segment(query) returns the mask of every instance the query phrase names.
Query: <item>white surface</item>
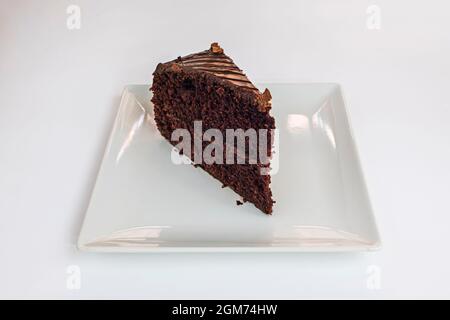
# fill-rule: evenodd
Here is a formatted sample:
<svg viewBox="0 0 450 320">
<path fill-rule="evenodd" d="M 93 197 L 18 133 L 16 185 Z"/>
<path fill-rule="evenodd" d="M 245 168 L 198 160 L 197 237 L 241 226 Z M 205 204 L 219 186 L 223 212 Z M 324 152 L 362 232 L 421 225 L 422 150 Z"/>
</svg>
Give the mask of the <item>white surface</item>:
<svg viewBox="0 0 450 320">
<path fill-rule="evenodd" d="M 220 183 L 201 170 L 196 170 L 190 165 L 176 165 L 171 160 L 172 147 L 159 133 L 154 120 L 149 85 L 126 85 L 107 146 L 78 240 L 78 247 L 84 251 L 127 252 L 312 252 L 363 251 L 379 249 L 380 241 L 350 128 L 340 87 L 335 84 L 267 84 L 259 87 L 269 89 L 274 98 L 272 103 L 277 106 L 272 113 L 277 122 L 274 157 L 271 162 L 272 190 L 276 202 L 273 216 L 265 215 L 249 202 L 238 208 L 235 201 L 240 197 L 230 189 L 222 190 Z"/>
<path fill-rule="evenodd" d="M 0 215 L 0 297 L 73 298 L 249 298 L 450 297 L 449 224 L 450 138 L 448 88 L 450 81 L 449 5 L 447 1 L 289 1 L 229 1 L 217 3 L 204 0 L 195 2 L 175 1 L 74 1 L 82 7 L 82 29 L 70 31 L 66 29 L 66 11 L 69 1 L 0 1 Z M 345 90 L 347 104 L 370 196 L 383 241 L 381 252 L 362 254 L 281 254 L 276 256 L 260 254 L 163 254 L 159 255 L 93 254 L 76 252 L 75 244 L 123 87 L 126 83 L 146 83 L 157 62 L 207 47 L 211 41 L 218 41 L 255 82 L 339 82 Z M 366 26 L 368 4 L 378 4 L 381 10 L 381 30 L 369 30 Z M 67 289 L 67 267 L 76 264 L 81 270 L 81 289 Z M 376 271 L 380 271 L 380 290 L 371 284 Z"/>
</svg>

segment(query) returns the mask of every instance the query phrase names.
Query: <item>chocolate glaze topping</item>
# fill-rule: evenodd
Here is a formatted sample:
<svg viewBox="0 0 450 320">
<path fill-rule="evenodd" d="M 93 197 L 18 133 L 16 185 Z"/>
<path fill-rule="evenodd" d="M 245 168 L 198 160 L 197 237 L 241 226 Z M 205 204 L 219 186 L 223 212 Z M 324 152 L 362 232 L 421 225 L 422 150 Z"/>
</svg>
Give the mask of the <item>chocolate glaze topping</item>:
<svg viewBox="0 0 450 320">
<path fill-rule="evenodd" d="M 231 58 L 224 54 L 223 49 L 216 43 L 212 43 L 210 49 L 197 53 L 178 58 L 175 62 L 179 63 L 181 66 L 203 71 L 213 74 L 218 77 L 227 80 L 236 85 L 248 88 L 257 91 L 259 90 L 254 86 L 241 69 L 238 68 Z"/>
</svg>

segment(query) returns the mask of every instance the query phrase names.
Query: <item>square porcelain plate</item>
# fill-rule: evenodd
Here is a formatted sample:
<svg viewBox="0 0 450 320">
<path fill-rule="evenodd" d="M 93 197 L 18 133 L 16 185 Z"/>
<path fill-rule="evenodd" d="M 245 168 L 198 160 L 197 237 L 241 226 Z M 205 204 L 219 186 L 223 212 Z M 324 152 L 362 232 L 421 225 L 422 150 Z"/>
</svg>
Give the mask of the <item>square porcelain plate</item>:
<svg viewBox="0 0 450 320">
<path fill-rule="evenodd" d="M 272 216 L 265 215 L 249 203 L 237 207 L 238 195 L 228 188 L 222 189 L 220 183 L 201 170 L 185 164 L 177 165 L 171 161 L 171 145 L 160 136 L 153 119 L 148 85 L 132 85 L 125 88 L 118 113 L 97 179 L 79 238 L 78 245 L 80 249 L 90 251 L 138 252 L 235 251 L 259 252 L 342 251 L 364 251 L 378 248 L 380 242 L 345 108 L 340 87 L 334 84 L 274 84 L 262 86 L 270 88 L 273 98 L 272 112 L 279 130 L 278 151 L 271 186 L 276 202 Z"/>
</svg>

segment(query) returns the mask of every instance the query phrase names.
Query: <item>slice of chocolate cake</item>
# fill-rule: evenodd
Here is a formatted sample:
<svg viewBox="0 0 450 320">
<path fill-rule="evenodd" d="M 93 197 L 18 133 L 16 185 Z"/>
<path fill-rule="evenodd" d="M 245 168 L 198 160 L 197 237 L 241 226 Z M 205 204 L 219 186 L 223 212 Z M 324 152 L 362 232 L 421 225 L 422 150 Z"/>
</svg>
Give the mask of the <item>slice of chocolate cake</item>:
<svg viewBox="0 0 450 320">
<path fill-rule="evenodd" d="M 180 150 L 197 165 L 241 196 L 244 202 L 248 201 L 267 214 L 271 214 L 273 205 L 272 194 L 270 187 L 269 162 L 271 155 L 275 125 L 274 119 L 269 113 L 271 106 L 271 95 L 267 89 L 262 93 L 254 86 L 246 76 L 223 51 L 217 43 L 213 43 L 210 49 L 160 64 L 156 68 L 152 85 L 155 120 L 160 133 L 174 146 L 179 145 L 180 139 L 174 139 L 174 132 L 178 129 L 188 132 L 193 139 L 189 143 L 190 151 Z M 215 161 L 201 157 L 207 155 Z M 210 147 L 214 142 L 215 148 Z M 223 137 L 222 142 L 218 137 Z"/>
</svg>

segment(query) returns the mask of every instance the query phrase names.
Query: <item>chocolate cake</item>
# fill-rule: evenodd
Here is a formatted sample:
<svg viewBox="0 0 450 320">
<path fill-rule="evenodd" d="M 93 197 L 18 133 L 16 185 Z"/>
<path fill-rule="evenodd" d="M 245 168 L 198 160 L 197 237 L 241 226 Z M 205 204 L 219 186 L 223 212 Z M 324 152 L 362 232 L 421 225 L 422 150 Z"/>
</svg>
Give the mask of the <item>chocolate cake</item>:
<svg viewBox="0 0 450 320">
<path fill-rule="evenodd" d="M 189 55 L 164 63 L 157 64 L 152 85 L 155 121 L 162 136 L 175 146 L 180 142 L 172 140 L 172 135 L 175 129 L 186 129 L 191 136 L 195 137 L 195 123 L 201 121 L 201 134 L 203 138 L 199 147 L 192 142 L 191 151 L 186 154 L 185 150 L 180 150 L 191 159 L 196 167 L 200 167 L 222 183 L 224 187 L 229 187 L 242 197 L 243 202 L 249 201 L 266 214 L 271 214 L 273 205 L 269 171 L 275 125 L 274 118 L 269 114 L 271 107 L 271 96 L 267 88 L 262 94 L 217 43 L 213 43 L 208 50 Z M 223 162 L 209 163 L 205 161 L 198 161 L 194 152 L 204 152 L 212 140 L 206 142 L 203 134 L 209 129 L 218 129 L 224 138 L 224 149 L 215 149 L 212 155 L 217 156 L 223 151 Z M 236 139 L 228 140 L 228 129 L 241 129 L 245 132 L 250 129 L 262 134 L 257 136 L 257 142 L 251 141 L 250 137 L 245 136 L 245 152 L 230 143 Z M 232 162 L 229 159 L 227 152 L 232 152 Z M 256 154 L 250 152 L 256 152 L 257 158 L 250 156 Z M 266 140 L 262 137 L 267 133 Z"/>
</svg>

